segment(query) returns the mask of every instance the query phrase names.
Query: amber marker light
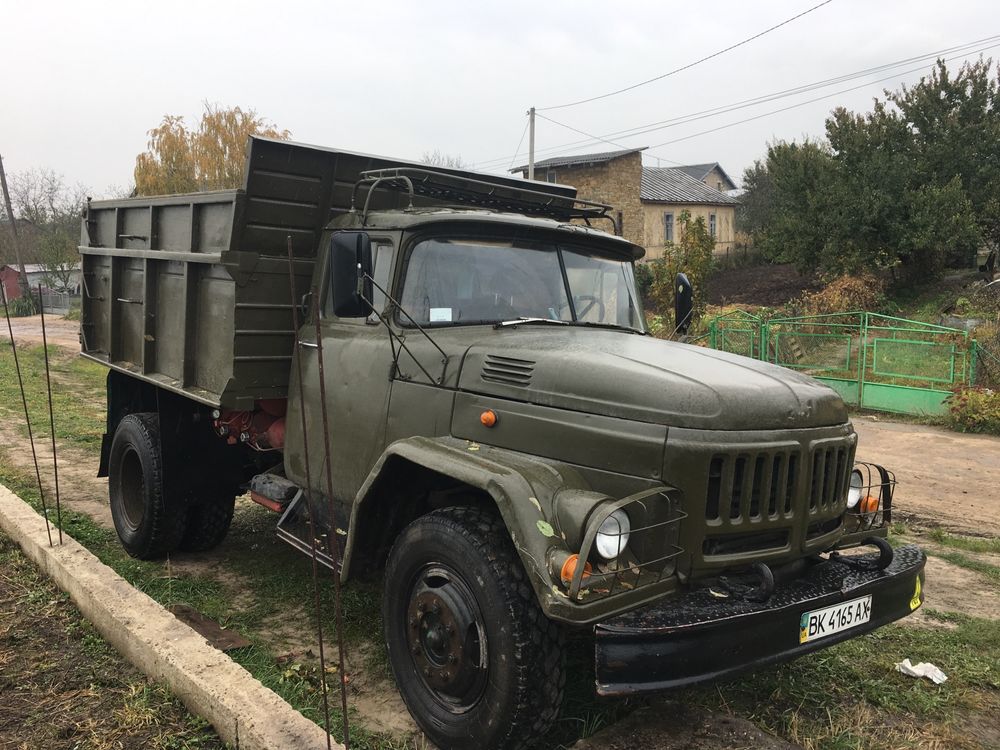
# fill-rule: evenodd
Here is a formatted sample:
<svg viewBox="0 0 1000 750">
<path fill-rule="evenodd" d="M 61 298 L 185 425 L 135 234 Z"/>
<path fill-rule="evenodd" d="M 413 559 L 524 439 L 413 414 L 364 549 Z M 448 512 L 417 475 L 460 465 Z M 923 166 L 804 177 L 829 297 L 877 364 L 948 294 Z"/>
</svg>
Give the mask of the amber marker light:
<svg viewBox="0 0 1000 750">
<path fill-rule="evenodd" d="M 874 513 L 878 510 L 879 504 L 879 500 L 876 496 L 868 495 L 860 502 L 860 510 L 862 514 L 867 514 Z"/>
<path fill-rule="evenodd" d="M 579 554 L 571 554 L 565 560 L 560 572 L 560 577 L 563 583 L 568 586 L 572 581 L 576 573 L 577 567 L 579 563 Z M 584 566 L 582 579 L 586 579 L 591 575 L 592 569 L 591 563 L 587 562 Z"/>
<path fill-rule="evenodd" d="M 498 416 L 493 410 L 489 409 L 481 412 L 480 419 L 481 423 L 486 427 L 490 428 L 496 425 L 498 421 Z"/>
</svg>

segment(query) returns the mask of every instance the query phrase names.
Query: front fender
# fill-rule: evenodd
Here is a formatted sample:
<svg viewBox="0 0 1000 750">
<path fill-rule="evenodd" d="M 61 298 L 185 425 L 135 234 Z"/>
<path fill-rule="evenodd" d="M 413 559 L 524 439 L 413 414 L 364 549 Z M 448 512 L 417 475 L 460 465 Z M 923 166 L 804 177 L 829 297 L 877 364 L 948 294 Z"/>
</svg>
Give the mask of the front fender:
<svg viewBox="0 0 1000 750">
<path fill-rule="evenodd" d="M 590 493 L 591 488 L 575 467 L 555 461 L 451 437 L 411 437 L 391 443 L 377 462 L 359 491 L 352 508 L 349 531 L 344 554 L 342 576 L 345 580 L 350 572 L 360 520 L 372 502 L 378 480 L 393 459 L 402 459 L 483 491 L 493 499 L 509 533 L 543 609 L 551 617 L 562 611 L 561 619 L 567 619 L 564 612 L 569 605 L 567 597 L 549 571 L 547 562 L 551 548 L 566 548 L 566 532 L 560 531 L 555 506 L 555 493 L 567 489 Z M 606 497 L 593 492 L 595 505 Z"/>
</svg>

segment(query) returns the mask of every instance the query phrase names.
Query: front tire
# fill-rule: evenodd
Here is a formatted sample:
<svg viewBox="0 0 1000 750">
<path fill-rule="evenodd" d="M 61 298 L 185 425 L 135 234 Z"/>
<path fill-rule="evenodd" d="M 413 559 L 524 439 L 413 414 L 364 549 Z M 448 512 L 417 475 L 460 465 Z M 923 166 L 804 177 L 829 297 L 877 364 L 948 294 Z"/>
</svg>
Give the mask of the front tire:
<svg viewBox="0 0 1000 750">
<path fill-rule="evenodd" d="M 186 514 L 184 505 L 165 494 L 163 465 L 158 416 L 154 413 L 134 413 L 123 418 L 115 432 L 109 458 L 109 493 L 112 517 L 121 543 L 130 556 L 145 560 L 157 559 L 176 549 L 185 531 Z"/>
<path fill-rule="evenodd" d="M 502 520 L 492 513 L 466 506 L 435 511 L 412 522 L 398 537 L 389 556 L 383 602 L 384 626 L 390 661 L 400 693 L 417 723 L 434 744 L 450 750 L 518 750 L 529 747 L 547 731 L 559 713 L 565 681 L 561 629 L 543 615 Z"/>
</svg>

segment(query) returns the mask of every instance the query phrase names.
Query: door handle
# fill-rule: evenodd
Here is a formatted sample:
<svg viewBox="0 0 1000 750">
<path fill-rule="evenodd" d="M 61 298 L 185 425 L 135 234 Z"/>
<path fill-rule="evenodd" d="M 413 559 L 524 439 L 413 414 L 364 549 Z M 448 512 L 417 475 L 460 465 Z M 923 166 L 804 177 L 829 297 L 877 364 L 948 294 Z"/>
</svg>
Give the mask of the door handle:
<svg viewBox="0 0 1000 750">
<path fill-rule="evenodd" d="M 306 341 L 299 341 L 298 344 L 302 347 L 306 347 L 311 348 L 318 349 L 318 344 L 314 342 Z"/>
</svg>

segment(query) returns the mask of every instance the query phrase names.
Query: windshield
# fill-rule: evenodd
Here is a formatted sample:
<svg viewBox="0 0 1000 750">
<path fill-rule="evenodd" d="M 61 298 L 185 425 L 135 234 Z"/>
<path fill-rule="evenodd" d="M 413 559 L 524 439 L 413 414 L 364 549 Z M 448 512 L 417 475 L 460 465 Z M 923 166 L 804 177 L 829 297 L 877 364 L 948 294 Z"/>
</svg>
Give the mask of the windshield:
<svg viewBox="0 0 1000 750">
<path fill-rule="evenodd" d="M 642 313 L 638 306 L 631 263 L 590 254 L 582 248 L 513 240 L 474 240 L 447 238 L 435 238 L 419 241 L 410 252 L 400 301 L 403 308 L 421 325 L 445 325 L 493 323 L 527 318 L 581 324 L 604 325 L 642 331 Z"/>
</svg>

